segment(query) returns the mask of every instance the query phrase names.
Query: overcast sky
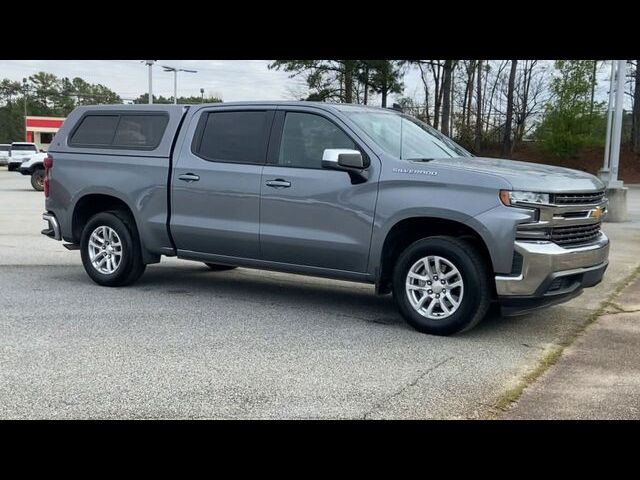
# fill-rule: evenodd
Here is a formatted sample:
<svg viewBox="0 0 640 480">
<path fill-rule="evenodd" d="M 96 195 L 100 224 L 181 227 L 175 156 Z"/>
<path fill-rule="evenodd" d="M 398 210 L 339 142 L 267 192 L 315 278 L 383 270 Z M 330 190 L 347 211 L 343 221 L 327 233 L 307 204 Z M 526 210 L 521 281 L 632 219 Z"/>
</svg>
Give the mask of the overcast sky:
<svg viewBox="0 0 640 480">
<path fill-rule="evenodd" d="M 300 98 L 307 92 L 304 83 L 300 78 L 290 79 L 288 73 L 266 69 L 270 61 L 264 60 L 159 60 L 153 68 L 154 95 L 173 96 L 173 73 L 163 71 L 161 65 L 197 70 L 197 73 L 179 73 L 178 84 L 178 96 L 200 96 L 200 88 L 204 88 L 206 96 L 221 96 L 224 101 L 259 100 L 283 100 Z M 0 78 L 8 78 L 19 81 L 40 71 L 52 73 L 59 77 L 80 77 L 91 83 L 100 83 L 115 91 L 121 98 L 130 100 L 148 91 L 148 71 L 146 66 L 138 60 L 0 60 Z M 418 99 L 422 102 L 423 93 L 418 71 L 412 68 L 404 78 L 405 87 L 404 95 Z M 599 100 L 607 100 L 609 65 L 601 65 L 599 69 L 597 95 Z"/>
<path fill-rule="evenodd" d="M 154 67 L 153 84 L 154 95 L 173 96 L 173 73 L 163 71 L 161 65 L 195 70 L 199 73 L 178 73 L 178 96 L 200 96 L 200 88 L 204 88 L 206 96 L 219 95 L 226 101 L 257 100 L 284 100 L 297 98 L 306 93 L 304 82 L 300 78 L 290 79 L 288 73 L 267 69 L 268 60 L 159 60 Z M 148 71 L 146 66 L 138 60 L 79 60 L 75 61 L 49 60 L 1 60 L 0 65 L 0 78 L 8 78 L 19 81 L 40 71 L 52 73 L 59 77 L 80 77 L 91 83 L 100 83 L 113 90 L 124 99 L 132 99 L 148 91 Z M 415 72 L 405 79 L 406 87 L 405 94 L 413 93 L 418 87 L 419 78 Z"/>
</svg>

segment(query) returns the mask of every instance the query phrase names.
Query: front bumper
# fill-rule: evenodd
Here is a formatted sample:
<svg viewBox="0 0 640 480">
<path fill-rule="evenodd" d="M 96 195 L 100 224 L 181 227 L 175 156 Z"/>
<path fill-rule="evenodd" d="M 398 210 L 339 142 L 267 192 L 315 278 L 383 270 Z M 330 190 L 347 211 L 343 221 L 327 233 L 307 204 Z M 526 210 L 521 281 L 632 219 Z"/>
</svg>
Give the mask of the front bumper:
<svg viewBox="0 0 640 480">
<path fill-rule="evenodd" d="M 22 162 L 21 161 L 17 162 L 13 161 L 9 161 L 8 164 L 8 171 L 15 171 L 19 169 L 21 165 Z"/>
<path fill-rule="evenodd" d="M 589 245 L 572 248 L 564 248 L 552 242 L 535 242 L 515 241 L 515 251 L 522 256 L 521 272 L 517 275 L 499 275 L 495 277 L 497 294 L 503 310 L 503 314 L 523 313 L 532 309 L 559 303 L 569 300 L 580 294 L 583 288 L 594 286 L 600 282 L 608 265 L 609 239 L 602 232 L 599 238 Z"/>
</svg>

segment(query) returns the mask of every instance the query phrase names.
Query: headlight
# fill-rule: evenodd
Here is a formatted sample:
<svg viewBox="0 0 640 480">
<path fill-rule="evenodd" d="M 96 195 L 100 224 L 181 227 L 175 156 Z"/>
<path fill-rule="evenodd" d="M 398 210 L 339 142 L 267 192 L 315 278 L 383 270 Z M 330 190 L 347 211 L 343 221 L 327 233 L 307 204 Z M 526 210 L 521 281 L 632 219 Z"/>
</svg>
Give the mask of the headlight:
<svg viewBox="0 0 640 480">
<path fill-rule="evenodd" d="M 540 205 L 549 204 L 549 194 L 546 193 L 500 190 L 500 199 L 504 205 L 511 206 L 518 204 L 527 204 Z"/>
</svg>

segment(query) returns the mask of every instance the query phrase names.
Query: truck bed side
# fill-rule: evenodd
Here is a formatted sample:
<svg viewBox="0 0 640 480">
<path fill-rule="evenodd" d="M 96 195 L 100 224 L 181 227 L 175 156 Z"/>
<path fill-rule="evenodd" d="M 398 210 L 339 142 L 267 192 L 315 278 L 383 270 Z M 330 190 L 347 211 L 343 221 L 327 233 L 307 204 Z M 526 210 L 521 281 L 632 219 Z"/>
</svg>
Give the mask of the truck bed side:
<svg viewBox="0 0 640 480">
<path fill-rule="evenodd" d="M 167 227 L 168 217 L 168 185 L 171 163 L 171 154 L 182 119 L 188 107 L 173 105 L 136 105 L 135 110 L 128 106 L 82 106 L 72 112 L 54 138 L 49 151 L 55 162 L 50 174 L 50 194 L 46 201 L 46 209 L 54 213 L 58 219 L 63 239 L 76 244 L 79 240 L 79 231 L 74 226 L 74 216 L 84 208 L 90 209 L 92 204 L 115 199 L 125 204 L 133 215 L 139 230 L 144 256 L 148 258 L 172 250 L 172 245 Z M 144 113 L 151 112 L 168 114 L 168 119 L 162 139 L 154 148 L 91 147 L 69 145 L 69 139 L 86 114 L 129 114 L 134 111 Z"/>
</svg>

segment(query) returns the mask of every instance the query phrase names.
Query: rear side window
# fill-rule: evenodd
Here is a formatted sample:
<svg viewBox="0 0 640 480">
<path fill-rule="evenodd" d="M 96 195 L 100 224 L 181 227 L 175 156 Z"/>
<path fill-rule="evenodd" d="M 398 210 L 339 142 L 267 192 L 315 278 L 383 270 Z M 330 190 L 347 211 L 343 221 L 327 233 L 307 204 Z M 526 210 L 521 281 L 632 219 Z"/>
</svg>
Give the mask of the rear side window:
<svg viewBox="0 0 640 480">
<path fill-rule="evenodd" d="M 270 115 L 265 111 L 222 111 L 222 112 L 209 112 L 201 122 L 199 129 L 201 134 L 195 138 L 194 153 L 207 160 L 223 162 L 244 163 L 252 163 L 263 164 L 266 159 L 266 150 Z"/>
<path fill-rule="evenodd" d="M 158 147 L 168 123 L 168 114 L 91 114 L 85 116 L 72 134 L 68 144 L 72 146 L 81 146 L 99 148 L 152 149 Z"/>
<path fill-rule="evenodd" d="M 132 116 L 126 115 L 122 115 L 115 133 L 113 146 L 138 147 L 154 147 L 159 144 L 164 133 L 168 119 L 165 115 L 136 115 Z"/>
<path fill-rule="evenodd" d="M 105 115 L 86 115 L 80 124 L 73 134 L 69 143 L 74 145 L 111 146 L 116 128 L 120 117 L 116 115 L 109 116 Z"/>
</svg>

